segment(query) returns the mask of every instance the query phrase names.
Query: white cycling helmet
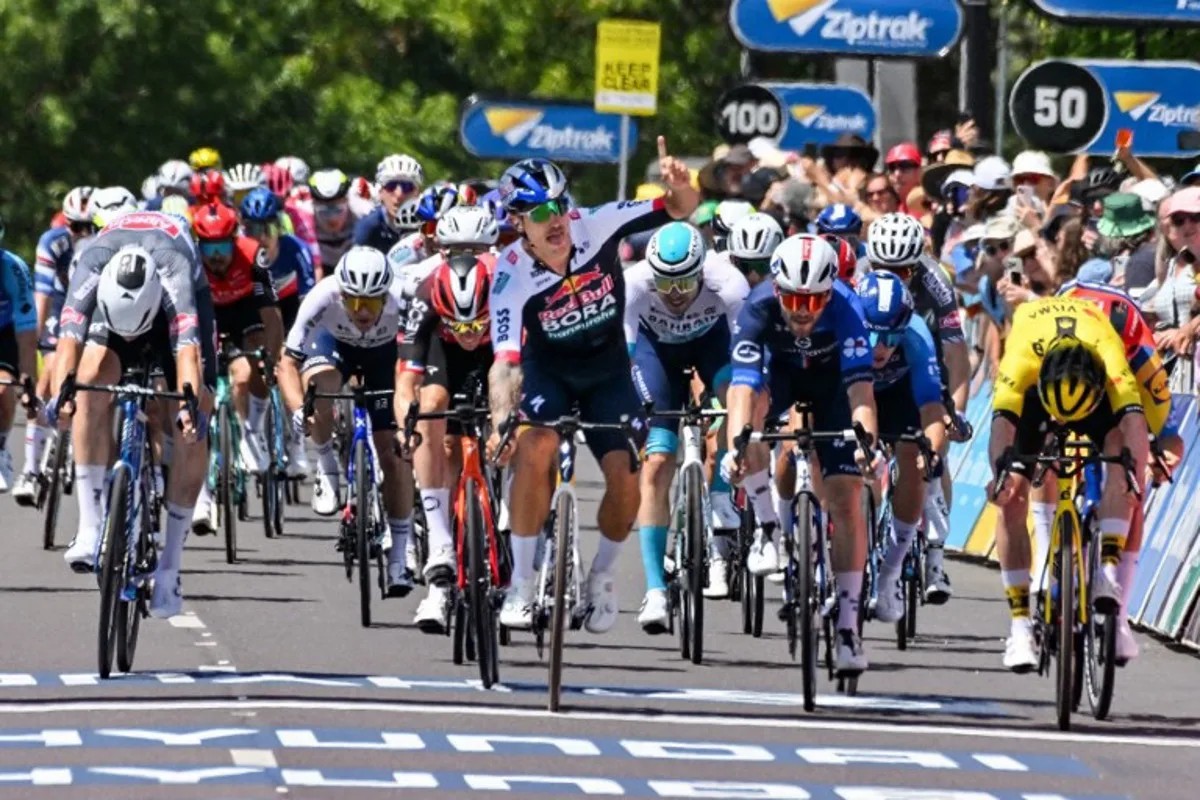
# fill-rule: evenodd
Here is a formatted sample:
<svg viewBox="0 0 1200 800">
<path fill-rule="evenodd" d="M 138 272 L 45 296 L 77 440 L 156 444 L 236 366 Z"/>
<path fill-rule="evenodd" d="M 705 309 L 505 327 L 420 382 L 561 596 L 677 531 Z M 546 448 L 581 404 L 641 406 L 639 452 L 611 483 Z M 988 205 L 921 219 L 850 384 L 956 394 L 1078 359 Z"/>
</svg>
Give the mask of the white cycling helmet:
<svg viewBox="0 0 1200 800">
<path fill-rule="evenodd" d="M 112 332 L 126 339 L 132 339 L 149 331 L 161 306 L 164 291 L 153 255 L 138 245 L 128 245 L 118 250 L 103 269 L 97 289 L 97 305 Z"/>
<path fill-rule="evenodd" d="M 227 186 L 231 192 L 247 192 L 254 188 L 266 185 L 266 179 L 259 165 L 252 163 L 240 163 L 228 170 L 225 177 Z"/>
<path fill-rule="evenodd" d="M 375 182 L 378 186 L 382 186 L 393 180 L 403 180 L 411 182 L 419 188 L 424 185 L 424 174 L 421 165 L 413 158 L 406 154 L 394 154 L 386 157 L 378 163 L 375 178 Z"/>
<path fill-rule="evenodd" d="M 357 297 L 377 297 L 387 293 L 392 282 L 392 271 L 387 258 L 378 249 L 367 246 L 354 246 L 347 251 L 338 262 L 335 272 L 342 294 Z"/>
<path fill-rule="evenodd" d="M 147 177 L 141 185 L 141 191 L 142 197 L 145 201 L 149 201 L 159 196 L 159 175 L 156 173 Z"/>
<path fill-rule="evenodd" d="M 705 253 L 705 247 L 702 235 L 698 229 L 686 222 L 676 221 L 667 224 L 655 231 L 647 246 L 646 257 L 656 278 L 681 278 L 696 275 L 702 270 Z"/>
<path fill-rule="evenodd" d="M 65 197 L 63 202 L 62 211 L 68 222 L 92 222 L 92 216 L 90 210 L 90 198 L 94 190 L 89 186 L 79 186 L 70 190 Z"/>
<path fill-rule="evenodd" d="M 160 189 L 171 189 L 184 192 L 188 191 L 193 173 L 192 169 L 186 161 L 174 159 L 164 162 L 160 167 L 158 173 L 158 185 Z"/>
<path fill-rule="evenodd" d="M 494 216 L 487 208 L 476 206 L 457 206 L 444 213 L 436 224 L 435 237 L 439 246 L 443 248 L 461 246 L 491 247 L 498 241 L 499 229 Z"/>
<path fill-rule="evenodd" d="M 830 291 L 837 276 L 838 264 L 837 252 L 819 235 L 800 233 L 787 238 L 774 251 L 770 267 L 776 285 L 780 290 L 791 293 L 818 294 Z"/>
<path fill-rule="evenodd" d="M 756 211 L 751 203 L 741 200 L 724 200 L 719 203 L 714 211 L 713 228 L 719 235 L 728 235 L 737 221 Z"/>
<path fill-rule="evenodd" d="M 306 184 L 311 174 L 311 170 L 308 164 L 300 158 L 295 156 L 282 156 L 274 162 L 276 167 L 286 170 L 292 177 L 294 184 L 299 185 Z"/>
<path fill-rule="evenodd" d="M 418 230 L 424 222 L 419 213 L 419 199 L 415 197 L 407 200 L 399 206 L 392 221 L 395 228 L 403 232 L 412 232 Z"/>
<path fill-rule="evenodd" d="M 742 217 L 732 226 L 727 242 L 727 251 L 731 257 L 743 259 L 769 259 L 775 250 L 784 239 L 784 232 L 778 221 L 770 214 L 755 212 Z"/>
<path fill-rule="evenodd" d="M 125 188 L 120 186 L 114 186 L 94 189 L 90 198 L 89 207 L 96 225 L 103 228 L 120 216 L 138 209 L 137 201 L 133 194 Z"/>
<path fill-rule="evenodd" d="M 867 256 L 873 267 L 887 269 L 891 267 L 911 267 L 917 263 L 925 249 L 925 230 L 917 219 L 907 214 L 894 212 L 882 216 L 870 224 L 867 237 Z"/>
</svg>

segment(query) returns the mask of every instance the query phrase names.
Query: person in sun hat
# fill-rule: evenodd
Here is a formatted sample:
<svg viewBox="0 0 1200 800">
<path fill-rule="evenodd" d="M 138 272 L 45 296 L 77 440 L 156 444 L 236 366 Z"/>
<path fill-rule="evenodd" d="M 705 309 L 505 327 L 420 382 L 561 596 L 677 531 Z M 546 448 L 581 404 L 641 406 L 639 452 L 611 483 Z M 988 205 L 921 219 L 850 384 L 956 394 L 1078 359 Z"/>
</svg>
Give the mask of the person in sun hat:
<svg viewBox="0 0 1200 800">
<path fill-rule="evenodd" d="M 1012 180 L 1014 187 L 1030 186 L 1034 194 L 1044 203 L 1048 203 L 1057 186 L 1059 178 L 1051 166 L 1049 157 L 1044 151 L 1026 150 L 1018 154 L 1012 164 Z"/>
<path fill-rule="evenodd" d="M 879 156 L 879 150 L 857 134 L 843 133 L 833 143 L 822 148 L 821 155 L 830 173 L 836 177 L 841 170 L 848 168 L 857 168 L 869 173 L 874 168 Z"/>
<path fill-rule="evenodd" d="M 921 185 L 925 190 L 926 196 L 931 198 L 940 196 L 942 188 L 948 176 L 957 171 L 964 170 L 971 171 L 976 163 L 976 159 L 969 152 L 962 150 L 950 150 L 944 153 L 941 161 L 927 165 L 921 173 Z"/>
<path fill-rule="evenodd" d="M 994 216 L 1005 211 L 1013 194 L 1011 168 L 1004 159 L 997 156 L 987 156 L 977 162 L 974 168 L 975 184 L 967 215 L 978 221 L 987 221 Z"/>
</svg>

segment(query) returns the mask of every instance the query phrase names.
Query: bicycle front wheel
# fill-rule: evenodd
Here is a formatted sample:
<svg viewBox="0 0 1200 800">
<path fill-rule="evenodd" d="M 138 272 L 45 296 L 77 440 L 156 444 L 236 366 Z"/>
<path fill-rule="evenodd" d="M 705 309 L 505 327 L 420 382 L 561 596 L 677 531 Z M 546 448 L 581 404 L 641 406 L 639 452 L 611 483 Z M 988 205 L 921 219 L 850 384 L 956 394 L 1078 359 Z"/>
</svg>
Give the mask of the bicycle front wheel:
<svg viewBox="0 0 1200 800">
<path fill-rule="evenodd" d="M 101 566 L 99 578 L 101 598 L 98 634 L 98 671 L 101 678 L 107 679 L 111 675 L 113 660 L 117 648 L 118 620 L 126 612 L 125 605 L 121 598 L 127 573 L 128 543 L 126 532 L 130 479 L 128 467 L 119 466 L 115 469 L 109 491 L 108 512 L 105 519 L 101 551 Z"/>
<path fill-rule="evenodd" d="M 218 440 L 220 471 L 218 483 L 219 511 L 221 516 L 225 542 L 226 563 L 234 564 L 237 560 L 235 493 L 236 489 L 236 478 L 233 460 L 236 456 L 233 445 L 233 428 L 232 407 L 225 403 L 220 409 L 218 415 Z"/>
<path fill-rule="evenodd" d="M 805 711 L 815 710 L 818 648 L 818 631 L 816 622 L 820 615 L 820 600 L 817 596 L 813 571 L 813 548 L 812 509 L 809 497 L 802 491 L 796 499 L 796 510 L 795 521 L 796 529 L 794 546 L 798 552 L 794 554 L 796 564 L 794 608 L 793 614 L 798 615 L 803 701 Z"/>
<path fill-rule="evenodd" d="M 480 489 L 473 479 L 466 482 L 466 516 L 464 530 L 467 549 L 467 572 L 466 597 L 475 646 L 475 653 L 483 686 L 488 689 L 499 679 L 495 667 L 498 647 L 495 609 L 490 601 L 491 593 L 491 573 L 487 545 L 487 533 L 483 512 L 477 493 Z"/>
<path fill-rule="evenodd" d="M 372 516 L 374 507 L 369 488 L 372 484 L 372 477 L 368 469 L 367 449 L 365 441 L 357 441 L 353 449 L 356 506 L 355 510 L 356 522 L 356 557 L 358 564 L 360 599 L 360 615 L 362 627 L 371 627 L 371 601 L 372 589 L 370 572 L 371 568 L 370 546 L 374 522 Z"/>
<path fill-rule="evenodd" d="M 54 458 L 47 476 L 48 483 L 46 491 L 46 499 L 43 536 L 43 550 L 50 550 L 54 548 L 57 523 L 63 489 L 63 480 L 64 472 L 67 463 L 69 432 L 65 431 L 56 434 L 57 441 L 54 445 L 55 449 Z"/>
<path fill-rule="evenodd" d="M 1072 711 L 1074 707 L 1074 689 L 1075 671 L 1073 661 L 1075 654 L 1075 622 L 1078 617 L 1076 589 L 1074 585 L 1075 571 L 1074 543 L 1076 520 L 1072 514 L 1061 514 L 1059 518 L 1059 536 L 1056 571 L 1059 595 L 1058 606 L 1058 646 L 1056 670 L 1056 707 L 1058 728 L 1065 731 L 1070 729 Z"/>
<path fill-rule="evenodd" d="M 265 538 L 274 538 L 277 534 L 275 526 L 276 514 L 278 504 L 276 464 L 275 415 L 274 404 L 268 400 L 263 425 L 264 437 L 267 449 L 266 467 L 258 479 L 261 487 L 262 513 Z"/>
<path fill-rule="evenodd" d="M 560 705 L 563 659 L 563 641 L 568 598 L 568 582 L 571 578 L 571 570 L 574 554 L 572 535 L 576 511 L 573 498 L 568 493 L 561 493 L 558 498 L 555 511 L 555 538 L 554 597 L 551 612 L 551 633 L 549 690 L 548 707 L 551 712 L 558 712 Z M 574 603 L 582 602 L 582 598 L 574 597 Z"/>
<path fill-rule="evenodd" d="M 689 607 L 690 626 L 689 631 L 690 660 L 694 664 L 701 665 L 703 657 L 704 587 L 706 579 L 706 546 L 705 535 L 706 523 L 703 504 L 704 476 L 699 464 L 694 464 L 684 472 L 684 493 L 686 500 L 685 530 L 682 575 L 686 581 L 685 602 Z"/>
</svg>

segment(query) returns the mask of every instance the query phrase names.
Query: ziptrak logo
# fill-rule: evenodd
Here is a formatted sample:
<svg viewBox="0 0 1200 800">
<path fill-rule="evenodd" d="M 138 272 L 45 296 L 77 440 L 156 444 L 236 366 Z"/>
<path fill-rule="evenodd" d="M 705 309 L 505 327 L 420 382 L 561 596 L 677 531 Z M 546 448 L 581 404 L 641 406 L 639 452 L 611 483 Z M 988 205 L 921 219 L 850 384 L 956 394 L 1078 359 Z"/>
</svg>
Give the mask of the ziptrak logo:
<svg viewBox="0 0 1200 800">
<path fill-rule="evenodd" d="M 1200 126 L 1200 107 L 1177 104 L 1160 103 L 1161 94 L 1156 92 L 1141 92 L 1119 91 L 1112 94 L 1120 111 L 1127 113 L 1136 121 L 1140 121 L 1145 117 L 1147 123 L 1157 123 L 1167 127 L 1181 127 L 1194 128 Z"/>
<path fill-rule="evenodd" d="M 823 40 L 843 41 L 852 46 L 864 42 L 886 46 L 904 45 L 909 46 L 926 44 L 928 28 L 934 23 L 931 18 L 923 16 L 914 9 L 903 15 L 880 14 L 873 9 L 864 15 L 847 9 L 841 0 L 766 0 L 771 13 L 777 22 L 786 22 L 799 37 L 806 37 L 820 23 L 819 37 Z"/>
<path fill-rule="evenodd" d="M 794 105 L 789 108 L 792 118 L 806 128 L 837 133 L 864 133 L 867 129 L 868 121 L 863 114 L 846 115 L 827 113 L 825 106 L 813 105 Z"/>
<path fill-rule="evenodd" d="M 522 144 L 531 149 L 551 152 L 567 150 L 582 152 L 609 153 L 614 149 L 615 133 L 601 125 L 591 129 L 578 129 L 568 123 L 564 128 L 542 123 L 545 113 L 536 109 L 507 107 L 490 107 L 483 112 L 492 134 L 503 138 L 510 146 L 515 147 Z"/>
</svg>

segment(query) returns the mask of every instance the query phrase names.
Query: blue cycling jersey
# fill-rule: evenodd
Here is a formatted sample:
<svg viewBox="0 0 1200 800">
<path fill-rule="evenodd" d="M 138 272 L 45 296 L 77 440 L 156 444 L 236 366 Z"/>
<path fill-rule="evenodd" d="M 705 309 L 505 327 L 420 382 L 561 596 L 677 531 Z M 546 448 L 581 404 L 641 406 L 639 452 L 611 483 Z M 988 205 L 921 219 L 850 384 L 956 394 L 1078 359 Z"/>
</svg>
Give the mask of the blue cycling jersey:
<svg viewBox="0 0 1200 800">
<path fill-rule="evenodd" d="M 33 299 L 33 287 L 29 267 L 20 257 L 8 251 L 0 250 L 0 263 L 3 273 L 0 277 L 0 328 L 12 325 L 17 333 L 31 331 L 36 328 L 37 317 Z"/>
<path fill-rule="evenodd" d="M 355 246 L 363 245 L 373 247 L 386 255 L 401 238 L 402 232 L 396 230 L 391 226 L 386 217 L 387 211 L 383 206 L 379 206 L 369 214 L 358 221 L 354 230 L 353 242 Z"/>
<path fill-rule="evenodd" d="M 759 391 L 764 385 L 764 364 L 769 354 L 771 369 L 805 370 L 811 373 L 840 373 L 844 386 L 872 378 L 873 362 L 861 302 L 852 289 L 841 281 L 836 281 L 829 300 L 809 336 L 797 337 L 788 328 L 772 281 L 766 279 L 753 289 L 739 313 L 733 333 L 732 356 L 732 385 L 747 385 Z"/>
<path fill-rule="evenodd" d="M 278 249 L 275 261 L 270 264 L 269 269 L 276 296 L 281 299 L 295 295 L 304 298 L 316 283 L 311 251 L 307 245 L 295 236 L 286 234 L 279 237 Z"/>
<path fill-rule="evenodd" d="M 34 285 L 36 294 L 53 296 L 63 294 L 69 282 L 69 268 L 74 252 L 74 245 L 68 228 L 64 226 L 50 228 L 39 238 L 36 249 Z"/>
<path fill-rule="evenodd" d="M 896 347 L 888 361 L 874 372 L 874 383 L 876 391 L 888 388 L 910 374 L 913 397 L 918 407 L 941 401 L 941 372 L 933 339 L 925 320 L 914 314 L 905 330 L 903 342 Z"/>
</svg>

